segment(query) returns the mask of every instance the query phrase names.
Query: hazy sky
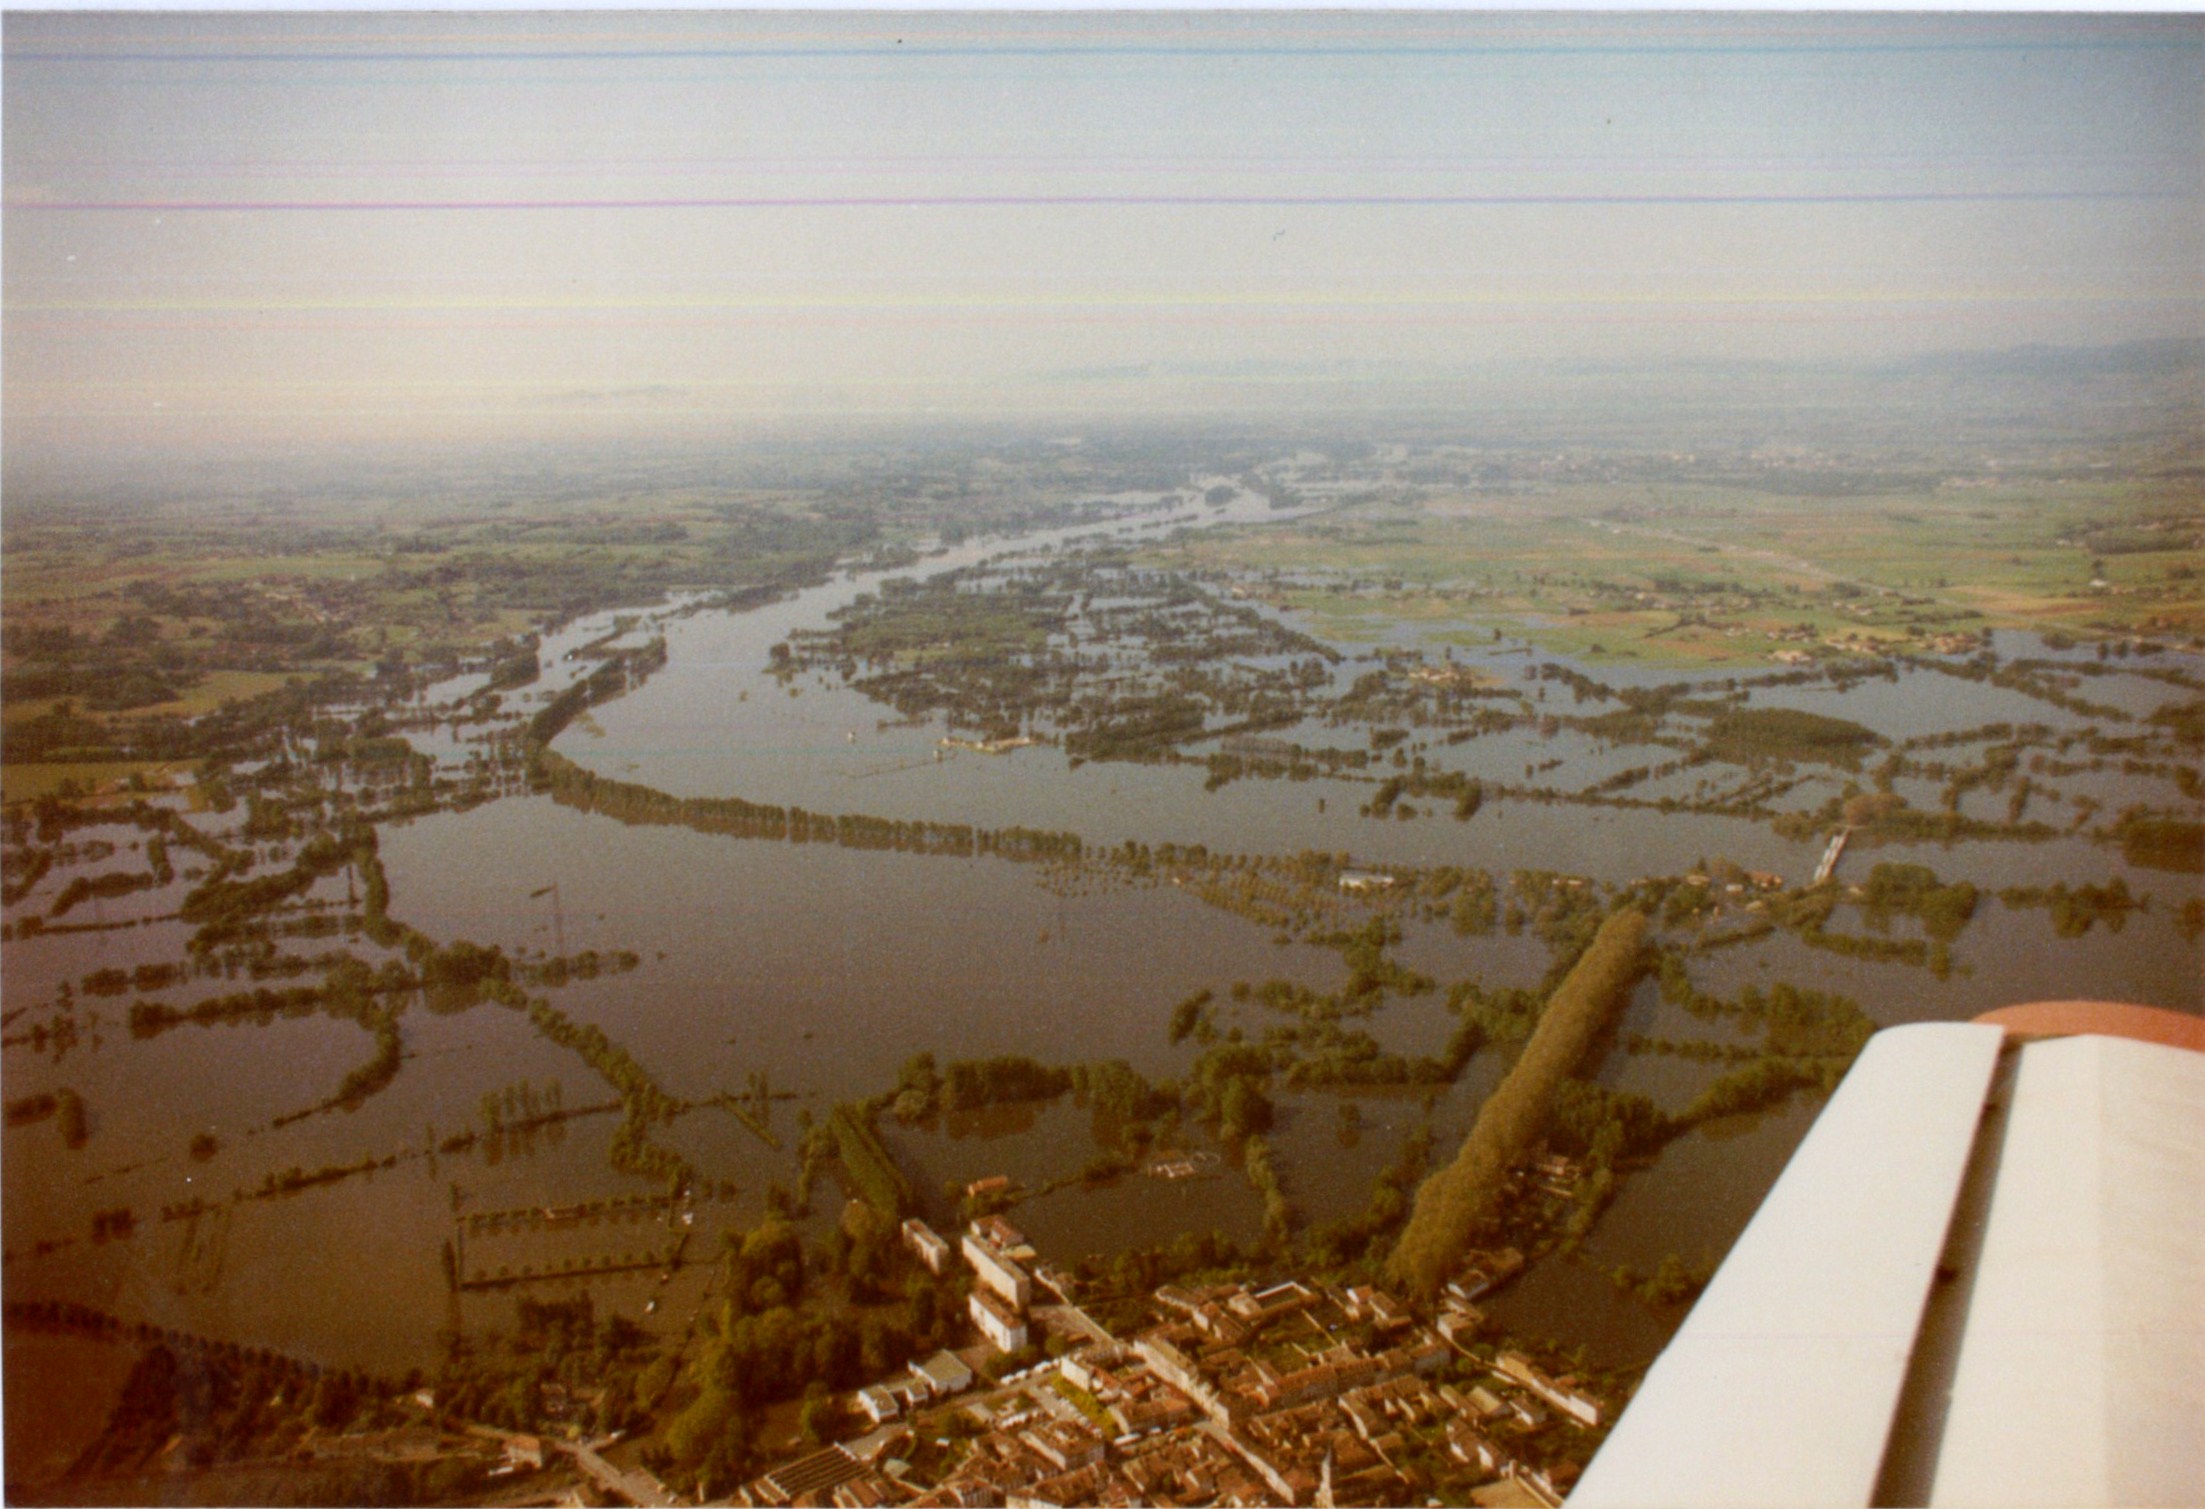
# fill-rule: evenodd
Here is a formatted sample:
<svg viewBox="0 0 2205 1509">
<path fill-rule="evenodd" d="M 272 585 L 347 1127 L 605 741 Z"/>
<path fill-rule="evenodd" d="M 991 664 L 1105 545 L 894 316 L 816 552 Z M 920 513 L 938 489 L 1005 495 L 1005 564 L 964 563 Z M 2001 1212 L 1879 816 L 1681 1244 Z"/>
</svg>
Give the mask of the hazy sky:
<svg viewBox="0 0 2205 1509">
<path fill-rule="evenodd" d="M 1365 371 L 1400 385 L 1522 359 L 1859 358 L 2038 341 L 2083 344 L 2205 329 L 2205 24 L 2194 18 L 1813 16 L 1063 14 L 1028 16 L 544 15 L 9 15 L 5 27 L 5 443 L 63 461 L 81 446 L 243 448 L 349 438 L 632 430 L 786 413 L 1177 411 L 1217 400 L 1292 408 L 1312 376 Z"/>
</svg>

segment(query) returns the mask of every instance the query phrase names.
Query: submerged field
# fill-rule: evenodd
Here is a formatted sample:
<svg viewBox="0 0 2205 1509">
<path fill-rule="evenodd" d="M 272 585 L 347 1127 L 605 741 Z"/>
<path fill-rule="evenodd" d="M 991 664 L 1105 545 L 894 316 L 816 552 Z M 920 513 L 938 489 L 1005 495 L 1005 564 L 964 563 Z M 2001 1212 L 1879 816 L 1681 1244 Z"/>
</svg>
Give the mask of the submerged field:
<svg viewBox="0 0 2205 1509">
<path fill-rule="evenodd" d="M 250 514 L 102 528 L 8 525 L 4 1145 L 12 1374 L 81 1347 L 177 1347 L 237 1369 L 235 1393 L 190 1428 L 119 1417 L 76 1453 L 83 1472 L 139 1472 L 173 1437 L 205 1464 L 317 1428 L 401 1424 L 408 1380 L 510 1429 L 622 1429 L 671 1485 L 721 1491 L 799 1443 L 808 1382 L 840 1395 L 927 1348 L 972 1345 L 958 1290 L 914 1265 L 891 1223 L 1007 1208 L 1068 1286 L 1130 1324 L 1157 1283 L 1227 1274 L 1381 1281 L 1425 1175 L 1446 1166 L 1607 918 L 1647 918 L 1641 974 L 1584 1060 L 1537 1077 L 1554 1172 L 1481 1203 L 1475 1239 L 1531 1259 L 1492 1309 L 1498 1337 L 1628 1390 L 1870 1031 L 2046 995 L 2110 995 L 2199 1010 L 2205 678 L 2194 501 L 2178 488 L 1940 475 L 1824 491 L 1640 457 L 1630 477 L 1555 476 L 1547 459 L 1185 453 L 965 466 L 906 458 L 931 485 L 867 494 L 857 463 L 734 495 L 668 482 L 649 502 L 313 517 L 310 543 L 255 557 Z M 1832 880 L 1811 879 L 1838 832 L 1849 841 Z"/>
</svg>

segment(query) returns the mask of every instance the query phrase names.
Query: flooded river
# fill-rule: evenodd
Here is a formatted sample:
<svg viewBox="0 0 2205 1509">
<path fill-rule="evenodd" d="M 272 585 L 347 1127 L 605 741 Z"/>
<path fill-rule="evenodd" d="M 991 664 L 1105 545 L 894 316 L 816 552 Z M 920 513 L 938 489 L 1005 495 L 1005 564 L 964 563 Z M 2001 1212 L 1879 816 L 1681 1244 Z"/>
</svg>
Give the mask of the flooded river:
<svg viewBox="0 0 2205 1509">
<path fill-rule="evenodd" d="M 681 1233 L 662 1214 L 557 1238 L 513 1235 L 458 1259 L 464 1272 L 654 1251 L 686 1232 L 702 1252 L 758 1216 L 769 1183 L 794 1184 L 799 1115 L 888 1087 L 906 1058 L 1025 1054 L 1059 1064 L 1119 1057 L 1157 1079 L 1184 1072 L 1195 1050 L 1167 1041 L 1172 1003 L 1208 988 L 1222 1029 L 1263 1030 L 1263 1007 L 1230 1000 L 1233 983 L 1283 979 L 1328 992 L 1343 982 L 1341 957 L 1162 884 L 1025 863 L 783 843 L 625 824 L 536 794 L 389 825 L 379 835 L 394 915 L 442 942 L 461 937 L 521 954 L 628 951 L 636 967 L 557 988 L 557 1007 L 625 1048 L 671 1094 L 701 1103 L 765 1073 L 778 1098 L 765 1136 L 705 1105 L 661 1134 L 703 1172 L 710 1195 Z M 314 1014 L 133 1035 L 127 995 L 76 1000 L 71 1041 L 27 1036 L 95 971 L 168 963 L 183 955 L 185 924 L 156 922 L 14 940 L 6 955 L 8 1098 L 72 1089 L 88 1111 L 85 1145 L 68 1149 L 52 1119 L 9 1128 L 4 1145 L 9 1299 L 66 1298 L 222 1339 L 397 1373 L 433 1360 L 440 1331 L 510 1323 L 512 1290 L 449 1291 L 441 1252 L 475 1214 L 650 1193 L 607 1163 L 615 1114 L 580 1114 L 526 1135 L 485 1136 L 484 1094 L 523 1084 L 574 1109 L 612 1099 L 603 1081 L 510 1010 L 457 996 L 406 1002 L 401 1073 L 357 1108 L 306 1114 L 373 1046 L 359 1025 Z M 657 610 L 669 663 L 565 732 L 557 750 L 600 774 L 669 792 L 916 820 L 1077 831 L 1091 849 L 1167 842 L 1241 854 L 1346 853 L 1361 863 L 1559 871 L 1614 885 L 1724 859 L 1803 884 L 1820 851 L 1750 819 L 1496 800 L 1471 820 L 1363 818 L 1368 782 L 1243 780 L 1206 792 L 1200 765 L 1071 764 L 1053 744 L 996 756 L 943 748 L 941 720 L 910 722 L 825 676 L 769 676 L 771 648 L 895 575 L 924 576 L 1003 556 L 1271 515 L 1247 495 L 1223 509 L 1153 498 L 1129 521 L 963 545 L 895 573 L 853 573 L 749 612 Z M 1787 979 L 1849 994 L 1880 1024 L 1957 1017 L 2032 996 L 2098 995 L 2200 1010 L 2199 947 L 2176 923 L 2199 878 L 2130 866 L 2117 849 L 2083 838 L 1887 848 L 1846 861 L 1908 860 L 1985 888 L 2120 879 L 2151 904 L 2114 931 L 2055 939 L 2043 915 L 1986 903 L 1954 948 L 1951 974 L 1812 951 L 1784 932 L 1695 963 L 1694 982 L 1716 995 Z M 1499 1305 L 1505 1321 L 1620 1363 L 1648 1357 L 1678 1320 L 1618 1293 L 1603 1269 L 1720 1257 L 1814 1117 L 1803 1100 L 1774 1114 L 1709 1124 L 1630 1177 L 1578 1259 L 1540 1264 Z M 1489 1051 L 1442 1094 L 1360 1094 L 1352 1121 L 1335 1094 L 1282 1094 L 1273 1140 L 1287 1193 L 1311 1222 L 1352 1215 L 1412 1129 L 1429 1121 L 1445 1154 L 1505 1066 Z M 1048 1194 L 1016 1213 L 1046 1258 L 1065 1261 L 1213 1227 L 1245 1240 L 1261 1228 L 1260 1203 L 1231 1163 L 1179 1183 L 1136 1177 Z M 1114 1134 L 1070 1098 L 883 1133 L 937 1217 L 951 1210 L 948 1187 L 1000 1172 L 1032 1186 L 1077 1170 Z M 1534 985 L 1551 962 L 1533 938 L 1411 920 L 1394 956 L 1441 988 L 1388 1004 L 1369 1028 L 1389 1049 L 1433 1053 L 1448 1035 L 1447 984 Z M 1847 716 L 1897 736 L 2028 719 L 2065 726 L 2073 717 L 2012 691 L 1910 671 L 1850 688 L 1757 688 L 1752 702 Z M 1473 741 L 1453 757 L 1498 774 L 1555 758 L 1554 790 L 1573 791 L 1644 755 L 1524 732 Z M 1616 1049 L 1594 1073 L 1674 1108 L 1714 1070 Z M 705 1279 L 695 1267 L 669 1287 L 647 1269 L 555 1282 L 635 1313 L 654 1296 L 681 1315 Z M 611 631 L 609 614 L 547 636 L 539 697 L 578 674 L 568 652 Z M 1629 1009 L 1625 1033 L 1705 1035 L 1647 984 Z M 173 914 L 182 881 L 99 907 L 103 924 Z M 2131 675 L 2084 692 L 2146 713 L 2178 693 Z M 367 1170 L 258 1199 L 272 1175 L 363 1164 Z M 42 915 L 73 870 L 59 866 L 6 916 Z M 2164 802 L 2157 778 L 2111 776 L 2108 796 Z M 132 862 L 139 833 L 120 827 L 78 831 Z M 1521 644 L 1479 652 L 1500 673 L 1521 677 Z M 96 1216 L 131 1209 L 131 1234 L 93 1238 Z M 241 983 L 209 979 L 163 995 L 178 1005 Z M 433 733 L 415 747 L 456 762 L 467 746 Z M 342 907 L 350 878 L 338 876 L 311 894 Z M 1218 1151 L 1190 1124 L 1188 1152 Z"/>
</svg>

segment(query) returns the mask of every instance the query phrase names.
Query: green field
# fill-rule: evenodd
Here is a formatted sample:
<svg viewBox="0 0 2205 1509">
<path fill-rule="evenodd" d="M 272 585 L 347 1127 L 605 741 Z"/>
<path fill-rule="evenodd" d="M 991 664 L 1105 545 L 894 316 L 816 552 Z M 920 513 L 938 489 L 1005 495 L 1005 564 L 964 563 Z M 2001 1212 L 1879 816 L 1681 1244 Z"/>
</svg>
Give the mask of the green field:
<svg viewBox="0 0 2205 1509">
<path fill-rule="evenodd" d="M 155 788 L 169 784 L 172 778 L 189 768 L 187 762 L 116 761 L 88 761 L 53 763 L 0 762 L 0 802 L 34 801 L 43 796 L 59 792 L 70 782 L 80 794 L 95 795 L 121 787 L 134 775 L 143 777 L 146 785 Z"/>
<path fill-rule="evenodd" d="M 2205 585 L 2196 577 L 2201 510 L 2138 488 L 2037 483 L 1825 498 L 1706 486 L 1578 486 L 1536 495 L 1462 496 L 1434 488 L 1416 502 L 1354 503 L 1281 524 L 1209 532 L 1147 553 L 1147 563 L 1224 573 L 1264 599 L 1308 616 L 1317 632 L 1351 643 L 1375 641 L 1409 628 L 1438 643 L 1474 643 L 1494 627 L 1572 656 L 1688 667 L 1765 664 L 1785 656 L 1821 659 L 1930 647 L 1991 628 L 2053 629 L 2083 638 L 2205 635 Z"/>
</svg>

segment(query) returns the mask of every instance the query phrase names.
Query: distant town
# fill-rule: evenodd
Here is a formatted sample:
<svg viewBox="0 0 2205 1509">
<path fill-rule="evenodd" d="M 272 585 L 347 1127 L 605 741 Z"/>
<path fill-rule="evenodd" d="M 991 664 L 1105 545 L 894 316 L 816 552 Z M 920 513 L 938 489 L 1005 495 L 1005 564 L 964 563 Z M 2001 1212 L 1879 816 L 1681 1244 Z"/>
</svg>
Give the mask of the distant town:
<svg viewBox="0 0 2205 1509">
<path fill-rule="evenodd" d="M 1552 1376 L 1526 1354 L 1480 1341 L 1490 1327 L 1475 1301 L 1523 1268 L 1515 1250 L 1475 1255 L 1427 1323 L 1384 1289 L 1289 1279 L 1268 1284 L 1160 1285 L 1149 1295 L 1149 1324 L 1117 1336 L 1079 1305 L 1077 1282 L 1039 1257 L 1011 1223 L 992 1215 L 970 1224 L 957 1248 L 917 1218 L 901 1228 L 909 1251 L 937 1272 L 961 1257 L 973 1277 L 969 1315 L 986 1342 L 961 1352 L 945 1351 L 855 1393 L 852 1412 L 872 1427 L 862 1435 L 780 1464 L 743 1487 L 732 1500 L 743 1505 L 942 1506 L 1381 1504 L 1420 1502 L 1437 1493 L 1483 1505 L 1559 1505 L 1613 1408 L 1570 1375 Z M 991 1377 L 991 1363 L 1040 1345 L 1046 1358 Z"/>
<path fill-rule="evenodd" d="M 1477 1303 L 1522 1273 L 1527 1259 L 1515 1248 L 1471 1252 L 1431 1306 L 1415 1307 L 1383 1288 L 1311 1276 L 1160 1284 L 1142 1295 L 1108 1294 L 1112 1313 L 1138 1317 L 1113 1329 L 1081 1302 L 1095 1285 L 1050 1262 L 1000 1213 L 972 1219 L 953 1242 L 918 1217 L 903 1221 L 896 1259 L 966 1292 L 966 1344 L 939 1347 L 838 1396 L 807 1390 L 800 1437 L 733 1492 L 680 1491 L 652 1469 L 668 1465 L 632 1429 L 603 1429 L 625 1376 L 567 1368 L 540 1388 L 525 1431 L 472 1417 L 483 1401 L 444 1378 L 373 1379 L 115 1318 L 83 1306 L 17 1301 L 7 1307 L 10 1333 L 134 1343 L 165 1364 L 140 1363 L 87 1463 L 132 1461 L 148 1478 L 89 1476 L 88 1486 L 167 1482 L 222 1496 L 271 1487 L 297 1497 L 321 1481 L 349 1500 L 405 1501 L 422 1493 L 503 1509 L 592 1505 L 923 1506 L 1198 1505 L 1561 1504 L 1624 1401 L 1621 1389 L 1594 1386 L 1502 1335 Z M 222 1428 L 260 1441 L 231 1465 L 210 1464 L 202 1437 L 219 1423 L 225 1396 L 265 1397 Z M 524 1308 L 524 1321 L 554 1332 L 579 1320 L 552 1353 L 587 1342 L 594 1313 L 587 1299 Z M 171 1397 L 172 1378 L 211 1379 L 211 1398 Z M 633 1322 L 604 1316 L 603 1337 L 634 1336 Z"/>
</svg>

